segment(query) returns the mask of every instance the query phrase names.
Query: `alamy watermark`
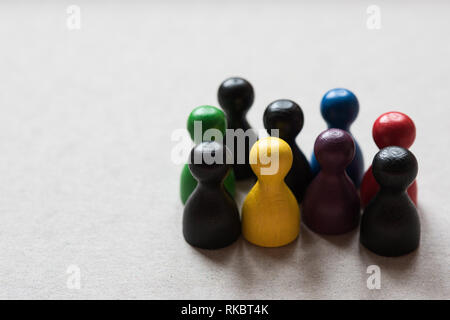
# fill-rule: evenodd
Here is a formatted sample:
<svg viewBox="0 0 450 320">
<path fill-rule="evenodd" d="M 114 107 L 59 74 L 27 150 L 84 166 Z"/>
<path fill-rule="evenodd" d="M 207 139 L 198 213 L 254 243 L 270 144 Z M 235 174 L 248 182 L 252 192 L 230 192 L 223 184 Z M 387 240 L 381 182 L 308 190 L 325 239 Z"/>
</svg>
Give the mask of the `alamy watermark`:
<svg viewBox="0 0 450 320">
<path fill-rule="evenodd" d="M 66 25 L 69 30 L 80 30 L 81 28 L 81 9 L 79 6 L 75 5 L 71 5 L 67 7 L 66 12 L 67 14 Z"/>
<path fill-rule="evenodd" d="M 77 290 L 81 289 L 81 269 L 76 265 L 71 265 L 67 268 L 66 273 L 69 275 L 67 279 L 66 284 L 67 288 L 71 290 Z"/>
<path fill-rule="evenodd" d="M 381 270 L 379 266 L 377 265 L 371 265 L 367 267 L 366 273 L 370 275 L 367 280 L 367 287 L 369 290 L 380 289 L 381 289 Z"/>
<path fill-rule="evenodd" d="M 185 129 L 177 129 L 172 132 L 171 140 L 177 144 L 172 148 L 171 157 L 171 161 L 175 164 L 183 164 L 191 161 L 189 155 L 193 147 L 198 144 L 205 141 L 214 141 L 219 143 L 223 143 L 233 156 L 225 157 L 221 154 L 205 155 L 201 158 L 195 156 L 192 163 L 197 164 L 204 162 L 208 164 L 216 163 L 220 164 L 224 163 L 224 159 L 227 164 L 243 164 L 247 162 L 254 164 L 258 163 L 264 166 L 261 170 L 261 175 L 272 175 L 278 173 L 279 163 L 279 155 L 278 151 L 279 147 L 277 140 L 273 140 L 267 148 L 259 148 L 258 153 L 258 157 L 253 159 L 246 159 L 246 149 L 251 148 L 258 138 L 261 139 L 269 136 L 268 132 L 265 129 L 256 131 L 252 129 L 245 130 L 241 129 L 226 129 L 224 136 L 220 130 L 213 128 L 202 130 L 202 121 L 194 121 L 193 142 Z M 274 129 L 270 131 L 270 136 L 275 137 L 279 138 L 279 129 Z"/>
<path fill-rule="evenodd" d="M 367 8 L 366 12 L 368 16 L 366 21 L 366 25 L 369 30 L 377 30 L 381 29 L 381 10 L 379 6 L 377 5 L 371 5 Z"/>
</svg>

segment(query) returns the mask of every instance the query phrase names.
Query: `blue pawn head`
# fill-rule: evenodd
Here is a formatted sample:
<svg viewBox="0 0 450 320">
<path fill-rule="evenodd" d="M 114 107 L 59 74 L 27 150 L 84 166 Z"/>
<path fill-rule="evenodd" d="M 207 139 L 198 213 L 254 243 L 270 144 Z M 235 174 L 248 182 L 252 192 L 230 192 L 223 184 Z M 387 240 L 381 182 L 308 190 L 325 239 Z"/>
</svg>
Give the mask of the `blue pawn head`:
<svg viewBox="0 0 450 320">
<path fill-rule="evenodd" d="M 350 126 L 356 118 L 359 112 L 359 103 L 354 93 L 349 90 L 341 88 L 336 88 L 328 91 L 323 97 L 321 103 L 321 114 L 327 123 L 329 128 L 337 128 L 345 130 L 348 130 Z"/>
</svg>

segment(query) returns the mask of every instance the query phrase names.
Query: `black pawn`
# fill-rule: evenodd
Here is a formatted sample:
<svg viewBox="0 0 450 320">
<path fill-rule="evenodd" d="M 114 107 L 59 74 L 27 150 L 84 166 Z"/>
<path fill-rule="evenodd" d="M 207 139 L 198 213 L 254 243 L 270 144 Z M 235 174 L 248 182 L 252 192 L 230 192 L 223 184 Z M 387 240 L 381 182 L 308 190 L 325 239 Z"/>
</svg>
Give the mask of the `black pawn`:
<svg viewBox="0 0 450 320">
<path fill-rule="evenodd" d="M 288 143 L 291 148 L 293 155 L 293 164 L 285 180 L 287 184 L 296 197 L 298 202 L 301 203 L 307 188 L 313 177 L 309 163 L 305 156 L 296 143 L 295 139 L 302 129 L 304 124 L 304 116 L 300 106 L 291 100 L 282 99 L 275 101 L 268 105 L 263 116 L 264 125 L 269 134 L 273 135 L 272 129 L 278 129 L 279 137 Z"/>
<path fill-rule="evenodd" d="M 420 236 L 420 223 L 418 213 L 416 208 L 406 192 L 407 188 L 415 180 L 418 170 L 418 165 L 415 157 L 409 150 L 395 146 L 391 146 L 382 149 L 375 156 L 372 165 L 372 169 L 374 177 L 380 186 L 380 190 L 364 211 L 361 222 L 360 237 L 361 243 L 368 249 L 379 255 L 386 256 L 401 256 L 415 250 L 419 246 Z"/>
<path fill-rule="evenodd" d="M 218 90 L 218 100 L 220 105 L 226 114 L 227 120 L 227 128 L 235 130 L 242 129 L 244 132 L 235 132 L 233 149 L 234 159 L 234 164 L 233 166 L 236 179 L 239 180 L 255 177 L 253 172 L 250 167 L 249 162 L 249 151 L 253 143 L 257 141 L 257 136 L 250 126 L 246 118 L 247 113 L 254 101 L 254 91 L 252 85 L 246 80 L 241 78 L 233 77 L 225 80 L 220 86 Z M 239 150 L 238 137 L 245 140 L 244 150 Z M 231 145 L 227 143 L 227 146 Z"/>
<path fill-rule="evenodd" d="M 198 180 L 198 184 L 186 203 L 183 216 L 183 234 L 186 241 L 193 246 L 205 249 L 218 249 L 229 245 L 235 241 L 239 236 L 241 231 L 241 226 L 238 208 L 236 204 L 224 188 L 223 182 L 231 167 L 227 162 L 227 157 L 230 157 L 229 151 L 221 143 L 215 142 L 204 142 L 194 147 L 191 152 L 189 168 L 193 176 Z"/>
</svg>

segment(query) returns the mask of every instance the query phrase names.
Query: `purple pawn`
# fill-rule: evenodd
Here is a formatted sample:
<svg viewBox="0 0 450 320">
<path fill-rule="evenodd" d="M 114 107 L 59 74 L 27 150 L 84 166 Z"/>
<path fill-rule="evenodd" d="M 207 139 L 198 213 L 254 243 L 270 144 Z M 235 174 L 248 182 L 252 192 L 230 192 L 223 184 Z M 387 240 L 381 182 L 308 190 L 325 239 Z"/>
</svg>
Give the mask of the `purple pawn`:
<svg viewBox="0 0 450 320">
<path fill-rule="evenodd" d="M 312 230 L 318 233 L 325 234 L 343 234 L 353 229 L 358 226 L 360 214 L 360 200 L 356 188 L 346 172 L 346 168 L 351 162 L 355 154 L 355 145 L 353 139 L 350 134 L 340 129 L 331 128 L 321 133 L 315 141 L 314 150 L 315 155 L 321 167 L 321 170 L 308 187 L 303 203 L 302 214 L 304 223 Z"/>
</svg>

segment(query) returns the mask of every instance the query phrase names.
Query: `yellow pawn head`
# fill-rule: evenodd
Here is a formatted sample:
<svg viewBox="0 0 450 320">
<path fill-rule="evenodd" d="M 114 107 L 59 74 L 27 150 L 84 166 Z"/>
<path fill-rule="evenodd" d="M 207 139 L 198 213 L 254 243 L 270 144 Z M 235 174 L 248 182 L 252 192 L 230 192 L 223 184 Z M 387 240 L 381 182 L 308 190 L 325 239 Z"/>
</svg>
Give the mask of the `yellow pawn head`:
<svg viewBox="0 0 450 320">
<path fill-rule="evenodd" d="M 293 159 L 291 148 L 286 142 L 279 138 L 273 137 L 267 137 L 259 140 L 255 143 L 251 149 L 249 159 L 252 170 L 257 176 L 259 181 L 271 183 L 279 180 L 282 181 L 289 171 L 292 165 Z"/>
</svg>

